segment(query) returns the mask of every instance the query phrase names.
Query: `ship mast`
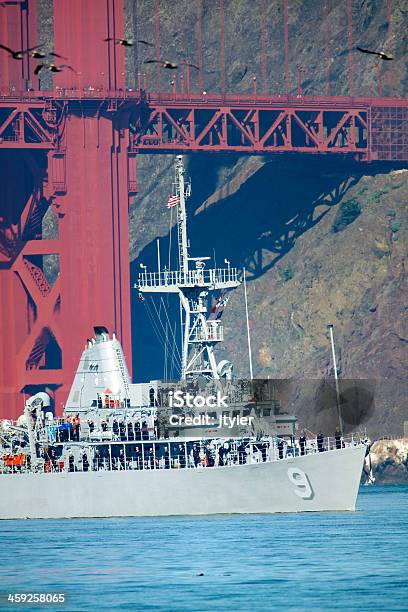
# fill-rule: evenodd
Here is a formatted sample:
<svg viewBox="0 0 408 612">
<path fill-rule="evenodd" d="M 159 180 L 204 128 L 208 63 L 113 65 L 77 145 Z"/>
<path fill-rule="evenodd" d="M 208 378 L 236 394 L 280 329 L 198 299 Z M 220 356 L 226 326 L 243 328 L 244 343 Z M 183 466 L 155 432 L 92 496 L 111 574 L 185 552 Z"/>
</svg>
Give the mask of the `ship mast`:
<svg viewBox="0 0 408 612">
<path fill-rule="evenodd" d="M 217 344 L 223 341 L 223 329 L 220 319 L 207 317 L 207 302 L 209 294 L 214 291 L 236 288 L 239 284 L 237 269 L 230 267 L 219 269 L 205 269 L 206 263 L 211 257 L 190 257 L 187 227 L 186 201 L 191 192 L 190 182 L 186 179 L 182 156 L 176 156 L 175 168 L 174 196 L 177 208 L 177 223 L 179 266 L 178 270 L 149 272 L 145 266 L 135 287 L 141 293 L 177 293 L 182 307 L 183 344 L 182 348 L 181 379 L 185 380 L 200 375 L 213 379 L 231 375 L 232 365 L 228 368 L 223 361 L 222 367 L 217 363 L 214 351 Z"/>
<path fill-rule="evenodd" d="M 182 156 L 177 156 L 175 167 L 176 172 L 174 184 L 178 198 L 177 214 L 178 234 L 179 258 L 179 266 L 185 280 L 188 274 L 188 249 L 187 226 L 186 203 L 186 199 L 190 196 L 191 190 L 191 186 L 188 182 L 186 188 L 185 184 L 184 169 Z"/>
</svg>

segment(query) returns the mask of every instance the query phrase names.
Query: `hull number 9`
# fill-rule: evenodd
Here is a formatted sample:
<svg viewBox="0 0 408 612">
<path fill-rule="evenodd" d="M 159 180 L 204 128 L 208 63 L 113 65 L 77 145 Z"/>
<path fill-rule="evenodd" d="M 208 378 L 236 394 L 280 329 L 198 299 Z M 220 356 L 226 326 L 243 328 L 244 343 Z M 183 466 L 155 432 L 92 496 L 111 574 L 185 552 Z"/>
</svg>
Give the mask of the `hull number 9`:
<svg viewBox="0 0 408 612">
<path fill-rule="evenodd" d="M 288 477 L 291 483 L 295 485 L 295 489 L 294 491 L 296 495 L 303 499 L 313 499 L 314 493 L 308 478 L 306 474 L 303 470 L 299 468 L 294 468 L 292 467 L 287 470 Z"/>
</svg>

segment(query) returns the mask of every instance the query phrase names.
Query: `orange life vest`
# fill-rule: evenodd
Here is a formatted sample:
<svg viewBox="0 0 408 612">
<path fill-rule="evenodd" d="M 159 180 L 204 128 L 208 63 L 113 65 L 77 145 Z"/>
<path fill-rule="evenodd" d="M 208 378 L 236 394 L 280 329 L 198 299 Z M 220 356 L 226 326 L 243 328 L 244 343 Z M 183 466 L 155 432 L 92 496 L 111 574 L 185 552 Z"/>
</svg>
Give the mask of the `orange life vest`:
<svg viewBox="0 0 408 612">
<path fill-rule="evenodd" d="M 24 454 L 21 454 L 13 456 L 9 455 L 4 455 L 3 458 L 5 465 L 9 467 L 17 466 L 21 467 L 20 466 L 24 465 L 26 458 Z"/>
</svg>

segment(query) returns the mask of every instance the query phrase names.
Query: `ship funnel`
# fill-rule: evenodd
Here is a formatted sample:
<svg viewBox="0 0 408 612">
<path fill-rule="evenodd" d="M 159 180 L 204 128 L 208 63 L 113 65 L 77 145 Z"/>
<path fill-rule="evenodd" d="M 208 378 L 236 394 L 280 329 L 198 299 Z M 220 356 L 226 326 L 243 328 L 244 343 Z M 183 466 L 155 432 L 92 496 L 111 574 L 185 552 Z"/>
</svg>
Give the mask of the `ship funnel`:
<svg viewBox="0 0 408 612">
<path fill-rule="evenodd" d="M 102 326 L 95 326 L 94 329 L 95 337 L 97 342 L 105 342 L 103 341 L 109 340 L 109 332 L 106 327 Z"/>
<path fill-rule="evenodd" d="M 114 336 L 110 339 L 108 329 L 102 325 L 94 327 L 95 338 L 92 339 L 92 343 L 86 347 L 82 354 L 65 407 L 64 413 L 87 411 L 94 407 L 99 407 L 101 401 L 115 401 L 115 407 L 119 401 L 120 406 L 130 399 L 130 378 L 122 348 L 120 343 Z"/>
</svg>

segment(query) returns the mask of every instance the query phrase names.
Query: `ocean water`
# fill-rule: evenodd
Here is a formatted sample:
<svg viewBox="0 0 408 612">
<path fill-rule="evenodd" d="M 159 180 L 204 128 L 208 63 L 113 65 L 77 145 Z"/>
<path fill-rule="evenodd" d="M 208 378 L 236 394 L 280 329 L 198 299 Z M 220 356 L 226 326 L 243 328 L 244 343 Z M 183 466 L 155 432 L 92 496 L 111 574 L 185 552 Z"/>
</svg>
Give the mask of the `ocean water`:
<svg viewBox="0 0 408 612">
<path fill-rule="evenodd" d="M 408 485 L 361 487 L 356 513 L 324 513 L 238 516 L 99 519 L 0 521 L 0 610 L 41 610 L 98 611 L 102 610 L 151 611 L 193 611 L 334 610 L 385 611 L 408 610 Z M 8 593 L 65 593 L 65 604 L 13 604 L 6 601 Z"/>
</svg>

